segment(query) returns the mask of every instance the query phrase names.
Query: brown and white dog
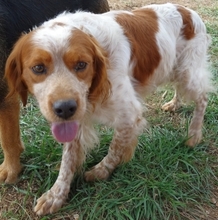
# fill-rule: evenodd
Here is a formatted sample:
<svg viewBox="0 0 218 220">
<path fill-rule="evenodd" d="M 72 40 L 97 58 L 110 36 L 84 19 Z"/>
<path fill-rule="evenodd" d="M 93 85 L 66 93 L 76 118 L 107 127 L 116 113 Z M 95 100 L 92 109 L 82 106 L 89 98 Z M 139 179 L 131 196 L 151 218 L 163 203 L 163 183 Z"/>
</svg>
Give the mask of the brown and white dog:
<svg viewBox="0 0 218 220">
<path fill-rule="evenodd" d="M 57 141 L 64 143 L 62 160 L 59 175 L 53 187 L 39 198 L 35 210 L 38 215 L 54 212 L 59 209 L 67 197 L 70 188 L 70 184 L 77 169 L 84 161 L 87 150 L 99 142 L 93 124 L 97 122 L 105 124 L 115 129 L 114 136 L 107 154 L 102 161 L 85 174 L 85 180 L 90 181 L 97 179 L 107 179 L 112 172 L 120 163 L 129 161 L 132 157 L 137 144 L 137 138 L 143 131 L 146 122 L 142 115 L 143 111 L 142 102 L 139 95 L 146 95 L 160 85 L 169 82 L 173 83 L 176 89 L 175 97 L 168 103 L 164 105 L 162 109 L 173 111 L 181 105 L 181 99 L 194 101 L 195 105 L 194 113 L 189 130 L 189 139 L 186 145 L 193 146 L 199 143 L 202 137 L 202 126 L 205 109 L 207 105 L 207 94 L 212 88 L 210 80 L 211 73 L 207 71 L 207 51 L 210 39 L 208 35 L 204 24 L 196 12 L 181 6 L 168 3 L 161 5 L 150 5 L 130 12 L 124 11 L 113 11 L 100 15 L 85 12 L 69 13 L 63 13 L 20 38 L 16 44 L 6 63 L 6 76 L 11 89 L 11 94 L 18 92 L 25 100 L 29 91 L 36 97 L 41 111 L 45 118 L 50 122 L 53 135 Z"/>
</svg>

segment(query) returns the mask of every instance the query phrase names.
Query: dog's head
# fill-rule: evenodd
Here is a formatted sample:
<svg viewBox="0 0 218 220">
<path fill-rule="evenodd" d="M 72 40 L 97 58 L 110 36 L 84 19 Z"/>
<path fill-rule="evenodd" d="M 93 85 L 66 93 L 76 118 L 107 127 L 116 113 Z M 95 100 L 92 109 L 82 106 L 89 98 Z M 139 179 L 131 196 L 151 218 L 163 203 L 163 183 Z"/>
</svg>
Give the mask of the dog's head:
<svg viewBox="0 0 218 220">
<path fill-rule="evenodd" d="M 87 110 L 87 103 L 94 106 L 98 103 L 103 102 L 109 94 L 110 90 L 110 84 L 108 80 L 106 67 L 107 63 L 107 56 L 105 52 L 100 46 L 96 40 L 91 36 L 78 29 L 72 28 L 62 23 L 55 23 L 51 26 L 47 27 L 40 27 L 27 34 L 24 34 L 16 43 L 13 50 L 9 56 L 6 63 L 5 74 L 10 90 L 9 96 L 15 92 L 19 93 L 24 104 L 27 102 L 27 96 L 28 92 L 32 93 L 36 98 L 39 104 L 40 109 L 45 118 L 52 123 L 53 129 L 56 137 L 60 142 L 64 142 L 68 141 L 72 138 L 72 134 L 65 134 L 65 137 L 60 137 L 62 130 L 68 130 L 69 132 L 73 129 L 77 128 L 79 123 L 83 118 Z"/>
</svg>

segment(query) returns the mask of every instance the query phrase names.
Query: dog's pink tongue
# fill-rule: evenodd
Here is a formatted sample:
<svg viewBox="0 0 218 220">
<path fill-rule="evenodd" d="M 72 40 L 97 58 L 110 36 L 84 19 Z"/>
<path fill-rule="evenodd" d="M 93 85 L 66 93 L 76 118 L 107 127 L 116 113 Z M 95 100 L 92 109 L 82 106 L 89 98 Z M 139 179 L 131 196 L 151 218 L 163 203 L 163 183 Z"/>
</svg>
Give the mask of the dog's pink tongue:
<svg viewBox="0 0 218 220">
<path fill-rule="evenodd" d="M 59 142 L 65 143 L 66 142 L 71 142 L 75 137 L 77 133 L 79 127 L 77 122 L 64 122 L 60 123 L 52 123 L 51 129 L 52 131 L 52 133 L 56 140 Z"/>
</svg>

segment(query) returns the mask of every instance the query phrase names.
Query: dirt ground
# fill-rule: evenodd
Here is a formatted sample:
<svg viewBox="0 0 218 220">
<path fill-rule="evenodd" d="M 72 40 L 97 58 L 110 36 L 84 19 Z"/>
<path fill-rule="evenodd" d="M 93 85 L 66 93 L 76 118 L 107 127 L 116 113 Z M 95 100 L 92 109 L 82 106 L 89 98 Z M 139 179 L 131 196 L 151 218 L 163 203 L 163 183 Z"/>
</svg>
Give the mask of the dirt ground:
<svg viewBox="0 0 218 220">
<path fill-rule="evenodd" d="M 108 0 L 110 7 L 112 10 L 123 9 L 130 10 L 146 5 L 150 4 L 163 3 L 169 2 L 183 5 L 184 6 L 189 7 L 195 10 L 198 10 L 198 8 L 203 7 L 208 7 L 209 4 L 211 6 L 216 3 L 217 0 L 206 0 L 208 1 L 202 0 L 173 0 L 169 1 L 165 0 Z"/>
</svg>

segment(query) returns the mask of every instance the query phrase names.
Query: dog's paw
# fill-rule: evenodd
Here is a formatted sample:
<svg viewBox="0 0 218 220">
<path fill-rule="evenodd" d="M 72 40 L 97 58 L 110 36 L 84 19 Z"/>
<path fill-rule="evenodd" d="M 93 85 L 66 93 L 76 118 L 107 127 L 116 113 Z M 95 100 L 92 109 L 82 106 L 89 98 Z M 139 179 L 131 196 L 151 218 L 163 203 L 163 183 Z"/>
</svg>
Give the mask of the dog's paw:
<svg viewBox="0 0 218 220">
<path fill-rule="evenodd" d="M 202 134 L 201 130 L 190 130 L 189 132 L 189 136 L 190 138 L 186 141 L 186 145 L 190 147 L 193 147 L 200 143 L 202 138 Z"/>
<path fill-rule="evenodd" d="M 89 171 L 85 172 L 85 173 L 84 177 L 87 182 L 91 182 L 97 180 L 105 180 L 109 178 L 107 177 L 109 177 L 111 173 L 109 169 L 107 167 L 103 166 L 95 165 L 97 166 L 95 166 Z"/>
<path fill-rule="evenodd" d="M 66 198 L 62 195 L 62 197 L 60 194 L 58 195 L 52 192 L 52 190 L 50 190 L 45 193 L 37 200 L 37 204 L 34 209 L 34 213 L 35 211 L 37 215 L 43 215 L 50 214 L 55 212 L 59 209 L 60 209 L 64 202 Z"/>
<path fill-rule="evenodd" d="M 172 112 L 177 111 L 175 110 L 179 108 L 178 107 L 174 100 L 169 101 L 171 102 L 166 103 L 162 106 L 162 110 Z"/>
<path fill-rule="evenodd" d="M 16 182 L 19 174 L 21 172 L 22 168 L 23 167 L 19 164 L 15 165 L 17 166 L 12 166 L 13 164 L 8 165 L 7 163 L 3 162 L 0 166 L 0 182 L 2 183 L 6 183 L 11 184 Z"/>
</svg>

